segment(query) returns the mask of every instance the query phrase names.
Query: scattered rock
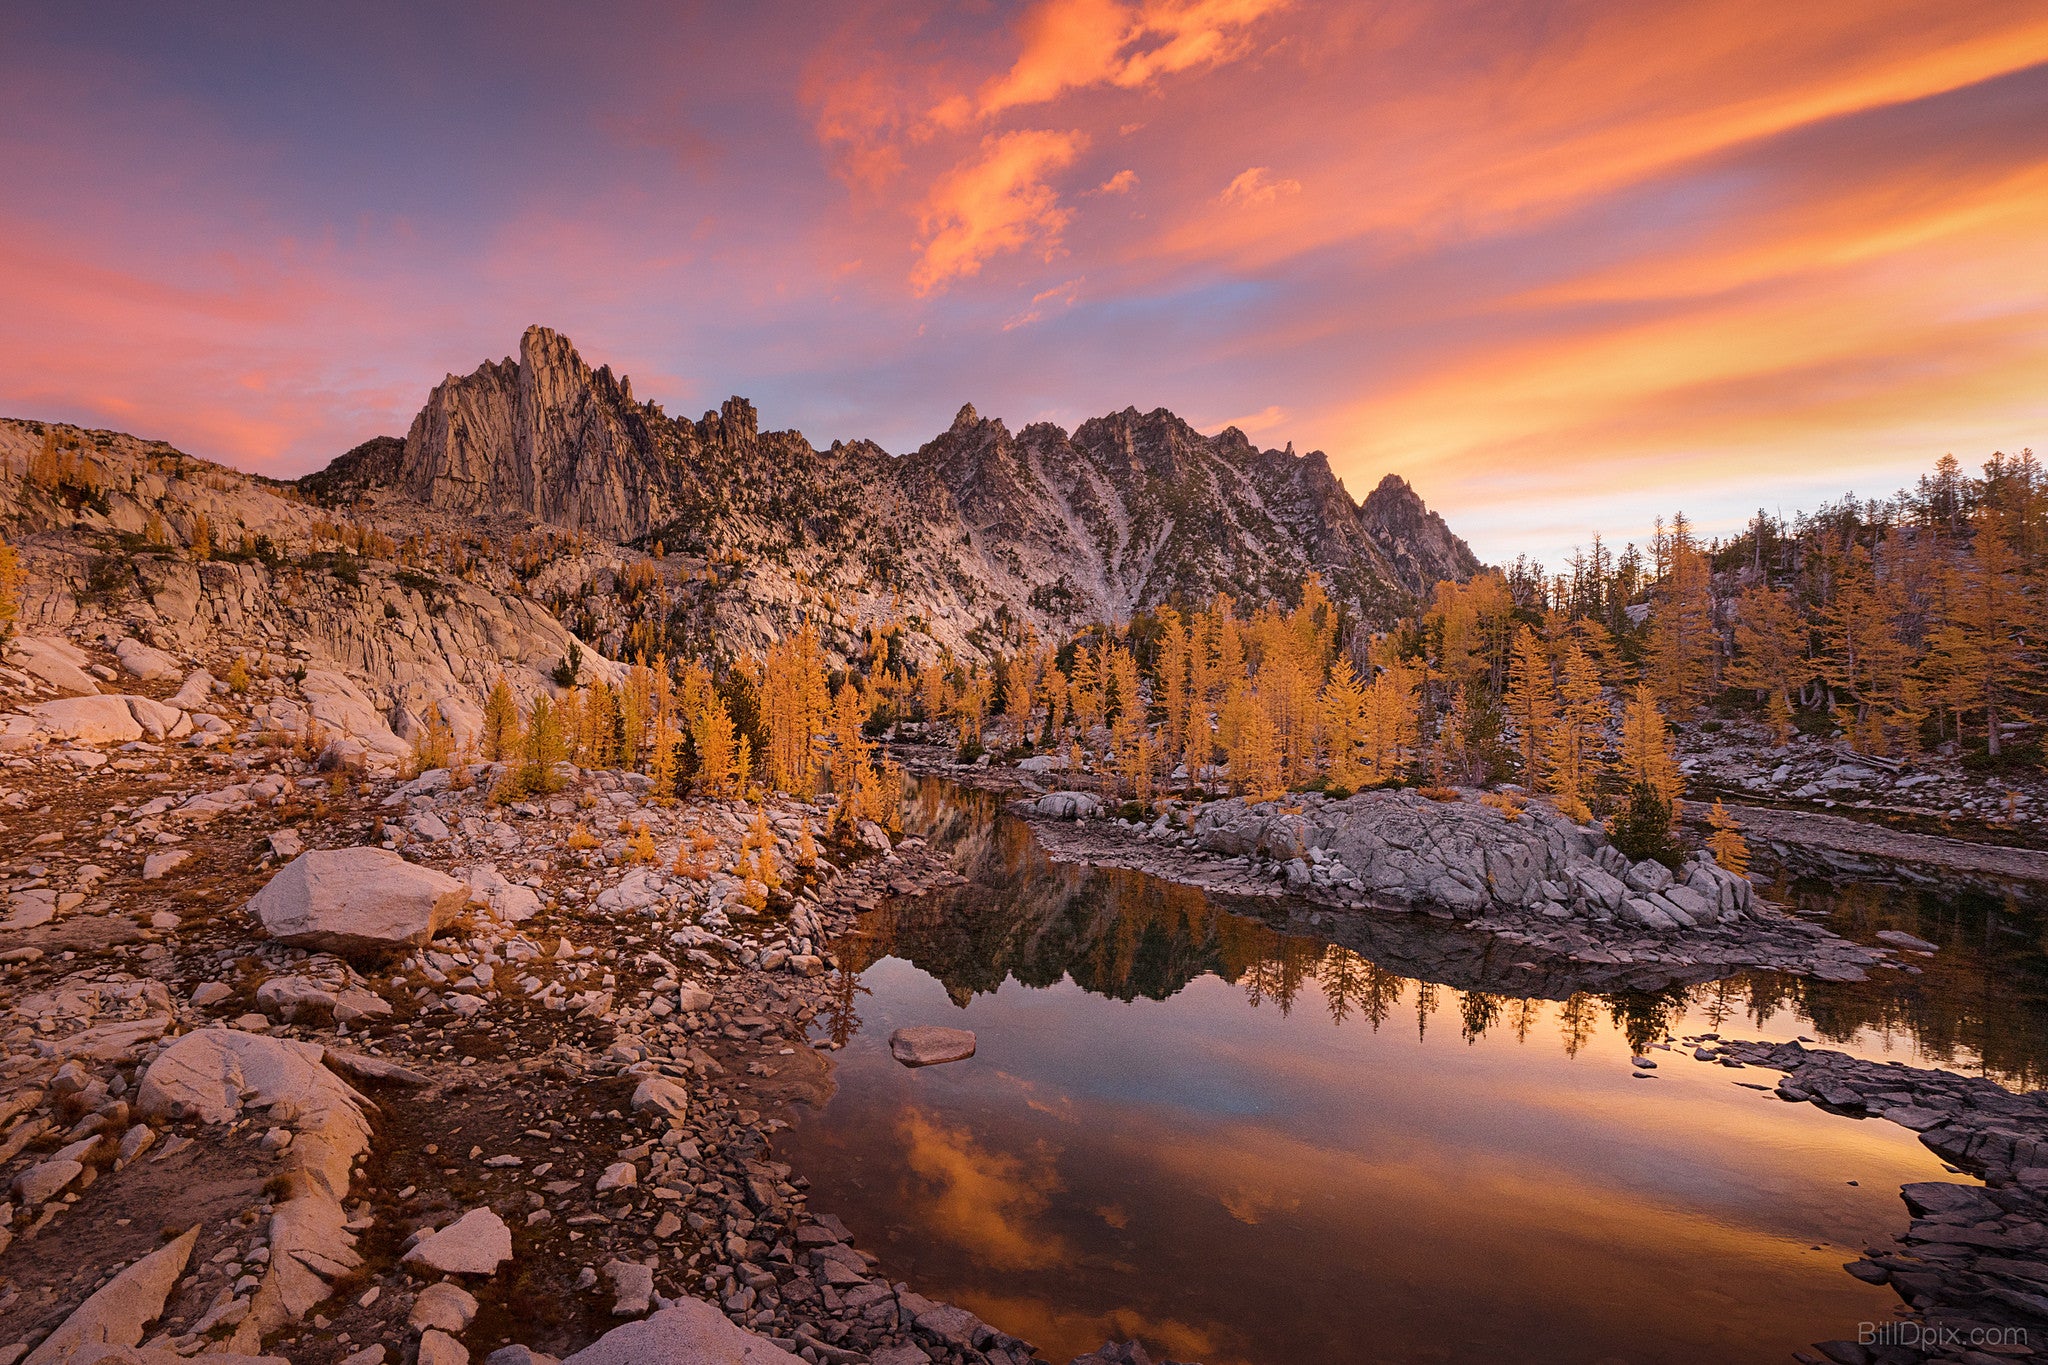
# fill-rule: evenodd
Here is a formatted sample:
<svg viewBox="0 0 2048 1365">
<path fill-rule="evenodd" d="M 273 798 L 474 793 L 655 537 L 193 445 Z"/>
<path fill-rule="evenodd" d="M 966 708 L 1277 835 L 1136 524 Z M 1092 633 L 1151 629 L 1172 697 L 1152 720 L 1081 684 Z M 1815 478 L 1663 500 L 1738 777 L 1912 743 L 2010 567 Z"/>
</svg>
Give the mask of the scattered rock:
<svg viewBox="0 0 2048 1365">
<path fill-rule="evenodd" d="M 404 1262 L 446 1274 L 491 1275 L 513 1256 L 510 1230 L 494 1211 L 484 1208 L 470 1210 L 448 1226 L 427 1235 L 403 1257 Z"/>
</svg>

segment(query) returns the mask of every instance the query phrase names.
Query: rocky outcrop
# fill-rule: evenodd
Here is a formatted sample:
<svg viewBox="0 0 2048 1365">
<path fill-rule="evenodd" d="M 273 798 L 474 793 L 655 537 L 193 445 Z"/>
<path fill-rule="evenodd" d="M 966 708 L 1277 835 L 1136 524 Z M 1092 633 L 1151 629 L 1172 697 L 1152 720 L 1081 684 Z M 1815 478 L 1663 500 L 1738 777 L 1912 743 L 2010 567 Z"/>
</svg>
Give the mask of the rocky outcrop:
<svg viewBox="0 0 2048 1365">
<path fill-rule="evenodd" d="M 1498 912 L 1522 912 L 1667 932 L 1732 923 L 1750 913 L 1755 901 L 1750 883 L 1701 857 L 1675 871 L 1656 861 L 1631 862 L 1594 829 L 1569 820 L 1546 805 L 1533 804 L 1512 818 L 1496 808 L 1475 803 L 1432 801 L 1412 791 L 1362 793 L 1339 801 L 1306 794 L 1287 805 L 1238 799 L 1207 803 L 1188 812 L 1185 846 L 1224 858 L 1264 859 L 1282 869 L 1290 889 L 1327 892 L 1337 899 L 1439 907 L 1467 919 Z M 1045 818 L 1074 819 L 1092 812 L 1071 793 L 1048 793 L 1026 807 Z"/>
<path fill-rule="evenodd" d="M 308 851 L 289 862 L 248 903 L 270 937 L 287 944 L 335 952 L 375 952 L 423 944 L 467 905 L 472 894 L 467 884 L 438 871 L 409 863 L 393 852 L 375 847 Z"/>
<path fill-rule="evenodd" d="M 370 1103 L 325 1065 L 322 1046 L 227 1029 L 206 1029 L 181 1037 L 154 1060 L 144 1074 L 137 1098 L 137 1114 L 148 1120 L 194 1117 L 208 1124 L 234 1123 L 249 1109 L 267 1109 L 271 1120 L 288 1126 L 289 1137 L 279 1178 L 284 1188 L 267 1224 L 269 1259 L 233 1340 L 238 1349 L 255 1350 L 263 1334 L 302 1317 L 329 1294 L 329 1284 L 362 1264 L 341 1202 L 348 1192 L 354 1163 L 368 1148 L 371 1132 L 365 1113 Z"/>
<path fill-rule="evenodd" d="M 88 1299 L 28 1356 L 22 1365 L 69 1365 L 95 1346 L 134 1347 L 142 1341 L 146 1328 L 162 1314 L 166 1300 L 182 1273 L 198 1237 L 198 1228 L 193 1228 L 128 1266 Z"/>
</svg>

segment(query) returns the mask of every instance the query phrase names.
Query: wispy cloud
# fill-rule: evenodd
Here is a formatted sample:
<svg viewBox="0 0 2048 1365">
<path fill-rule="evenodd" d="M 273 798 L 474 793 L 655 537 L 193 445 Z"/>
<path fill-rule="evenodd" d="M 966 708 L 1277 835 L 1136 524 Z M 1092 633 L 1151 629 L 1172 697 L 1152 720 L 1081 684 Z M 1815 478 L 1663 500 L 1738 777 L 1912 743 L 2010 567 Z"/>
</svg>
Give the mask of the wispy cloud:
<svg viewBox="0 0 2048 1365">
<path fill-rule="evenodd" d="M 977 274 L 993 255 L 1032 248 L 1048 261 L 1059 253 L 1061 232 L 1073 217 L 1048 182 L 1051 175 L 1070 166 L 1089 141 L 1085 133 L 1032 130 L 987 135 L 975 156 L 942 177 L 933 188 L 920 218 L 923 237 L 911 280 L 918 293 L 928 294 L 955 280 Z"/>
<path fill-rule="evenodd" d="M 1218 197 L 1220 203 L 1239 208 L 1254 208 L 1273 204 L 1283 198 L 1300 194 L 1302 186 L 1298 181 L 1290 178 L 1275 178 L 1267 167 L 1259 166 L 1250 168 L 1235 176 Z"/>
</svg>

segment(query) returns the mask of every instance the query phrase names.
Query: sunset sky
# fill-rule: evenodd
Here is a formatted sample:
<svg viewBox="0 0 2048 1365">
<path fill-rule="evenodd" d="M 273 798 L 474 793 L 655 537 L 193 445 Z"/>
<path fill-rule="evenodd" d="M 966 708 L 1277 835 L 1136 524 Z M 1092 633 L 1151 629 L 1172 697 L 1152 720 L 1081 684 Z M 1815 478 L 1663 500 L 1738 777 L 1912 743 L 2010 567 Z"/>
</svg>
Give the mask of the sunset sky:
<svg viewBox="0 0 2048 1365">
<path fill-rule="evenodd" d="M 1488 559 L 1561 556 L 1595 530 L 1626 539 L 1678 507 L 1712 530 L 1844 492 L 1888 493 L 1949 450 L 1973 466 L 1996 448 L 2048 447 L 2048 6 L 2037 0 L 1671 0 L 1295 3 L 1272 0 L 1043 0 L 1029 4 L 8 5 L 0 16 L 0 414 L 113 426 L 264 473 L 297 475 L 371 435 L 402 432 L 434 381 L 512 352 L 526 324 L 553 325 L 673 412 L 695 415 L 740 392 L 771 426 L 913 450 L 968 401 L 1013 425 L 1166 405 L 1207 431 L 1234 423 L 1261 444 L 1324 449 L 1356 495 L 1400 472 Z"/>
</svg>

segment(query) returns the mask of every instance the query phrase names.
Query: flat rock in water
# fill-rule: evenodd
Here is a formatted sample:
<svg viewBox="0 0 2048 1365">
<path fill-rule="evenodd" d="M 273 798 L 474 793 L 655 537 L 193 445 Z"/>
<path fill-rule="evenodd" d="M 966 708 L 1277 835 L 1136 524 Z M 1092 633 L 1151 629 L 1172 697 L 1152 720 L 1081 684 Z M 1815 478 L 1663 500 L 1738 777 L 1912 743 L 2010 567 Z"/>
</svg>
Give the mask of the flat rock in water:
<svg viewBox="0 0 2048 1365">
<path fill-rule="evenodd" d="M 587 1347 L 564 1360 L 563 1365 L 646 1365 L 650 1362 L 687 1362 L 691 1365 L 801 1365 L 800 1359 L 770 1342 L 731 1323 L 719 1309 L 703 1300 L 685 1298 L 645 1319 L 612 1330 Z"/>
<path fill-rule="evenodd" d="M 1902 931 L 1894 930 L 1881 930 L 1874 935 L 1879 941 L 1898 947 L 1915 951 L 1931 953 L 1938 951 L 1938 945 Z"/>
<path fill-rule="evenodd" d="M 896 1030 L 889 1038 L 890 1049 L 895 1059 L 906 1066 L 917 1067 L 957 1061 L 972 1057 L 976 1050 L 976 1036 L 972 1031 L 940 1026 L 913 1026 Z"/>
</svg>

